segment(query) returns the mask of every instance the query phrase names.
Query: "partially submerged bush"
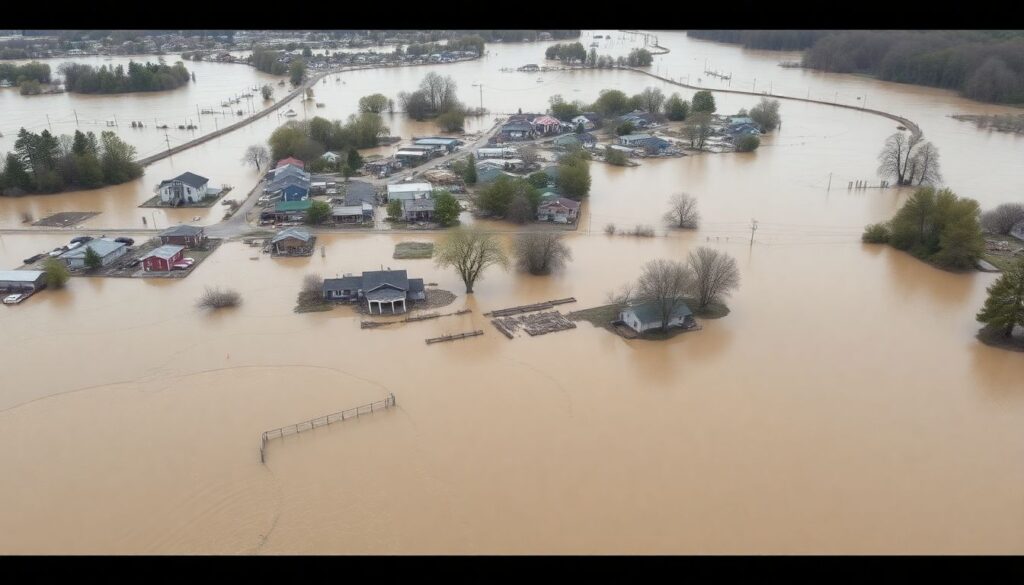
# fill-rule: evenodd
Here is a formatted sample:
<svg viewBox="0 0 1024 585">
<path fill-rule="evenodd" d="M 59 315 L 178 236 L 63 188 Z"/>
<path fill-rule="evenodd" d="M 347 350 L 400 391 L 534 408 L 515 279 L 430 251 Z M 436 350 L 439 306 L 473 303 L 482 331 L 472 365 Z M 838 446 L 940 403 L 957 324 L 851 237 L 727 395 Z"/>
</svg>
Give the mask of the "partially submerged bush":
<svg viewBox="0 0 1024 585">
<path fill-rule="evenodd" d="M 229 307 L 234 307 L 240 304 L 241 300 L 240 294 L 236 291 L 228 289 L 223 290 L 218 287 L 212 288 L 207 287 L 197 303 L 200 308 L 217 309 Z"/>
<path fill-rule="evenodd" d="M 605 234 L 610 235 L 615 235 L 616 231 L 616 226 L 612 223 L 608 223 L 604 228 L 604 230 Z"/>
<path fill-rule="evenodd" d="M 872 224 L 867 226 L 862 236 L 862 241 L 865 243 L 871 243 L 875 244 L 882 243 L 888 243 L 890 235 L 890 231 L 887 225 L 883 223 L 876 224 Z"/>
<path fill-rule="evenodd" d="M 737 152 L 751 152 L 757 149 L 760 144 L 760 140 L 757 136 L 751 135 L 745 135 L 737 140 L 736 147 Z"/>
<path fill-rule="evenodd" d="M 649 225 L 638 224 L 627 234 L 639 237 L 655 237 L 655 232 L 653 227 Z"/>
</svg>

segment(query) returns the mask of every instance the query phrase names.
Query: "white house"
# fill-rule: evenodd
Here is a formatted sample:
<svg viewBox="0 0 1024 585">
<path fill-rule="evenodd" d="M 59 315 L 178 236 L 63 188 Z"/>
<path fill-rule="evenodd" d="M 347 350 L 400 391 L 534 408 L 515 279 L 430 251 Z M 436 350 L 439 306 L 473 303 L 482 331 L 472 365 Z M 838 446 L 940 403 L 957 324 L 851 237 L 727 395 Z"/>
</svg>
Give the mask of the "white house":
<svg viewBox="0 0 1024 585">
<path fill-rule="evenodd" d="M 190 172 L 186 172 L 172 179 L 162 181 L 157 188 L 162 203 L 173 205 L 180 203 L 196 203 L 201 201 L 210 194 L 209 183 L 208 179 Z"/>
<path fill-rule="evenodd" d="M 388 201 L 397 200 L 405 200 L 429 198 L 433 190 L 432 184 L 426 182 L 416 183 L 400 183 L 387 185 L 387 195 Z"/>
<path fill-rule="evenodd" d="M 651 134 L 632 134 L 630 135 L 625 135 L 620 137 L 619 140 L 620 145 L 625 146 L 639 146 L 653 137 Z"/>
<path fill-rule="evenodd" d="M 619 321 L 623 322 L 626 326 L 641 334 L 649 330 L 659 329 L 662 324 L 661 310 L 658 301 L 634 305 L 624 308 L 619 314 Z M 679 303 L 672 311 L 669 317 L 668 327 L 682 327 L 689 328 L 697 325 L 689 308 L 685 303 Z"/>
<path fill-rule="evenodd" d="M 594 129 L 595 125 L 592 121 L 585 116 L 580 115 L 570 120 L 574 128 L 582 123 L 585 130 L 590 130 Z"/>
</svg>

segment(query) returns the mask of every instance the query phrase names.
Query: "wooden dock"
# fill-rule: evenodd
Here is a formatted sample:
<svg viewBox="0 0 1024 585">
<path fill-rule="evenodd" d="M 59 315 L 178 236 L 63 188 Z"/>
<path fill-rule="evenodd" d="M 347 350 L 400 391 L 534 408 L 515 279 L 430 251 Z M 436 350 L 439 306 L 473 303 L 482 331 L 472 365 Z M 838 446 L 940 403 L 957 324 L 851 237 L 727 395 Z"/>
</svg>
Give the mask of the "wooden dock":
<svg viewBox="0 0 1024 585">
<path fill-rule="evenodd" d="M 523 313 L 550 309 L 557 305 L 574 302 L 578 301 L 573 297 L 558 299 L 546 301 L 539 303 L 496 310 L 484 314 L 484 316 L 501 317 Z"/>
<path fill-rule="evenodd" d="M 509 339 L 513 339 L 516 331 L 523 329 L 530 337 L 576 328 L 576 324 L 557 311 L 549 311 L 526 315 L 499 317 L 491 320 L 492 324 Z"/>
<path fill-rule="evenodd" d="M 430 344 L 450 341 L 483 335 L 484 331 L 480 330 L 479 330 L 434 338 L 430 338 L 425 340 L 427 344 Z"/>
<path fill-rule="evenodd" d="M 329 425 L 333 422 L 343 421 L 352 418 L 357 418 L 362 414 L 370 414 L 377 410 L 390 408 L 396 405 L 396 400 L 393 393 L 389 393 L 387 397 L 383 400 L 319 417 L 284 427 L 265 432 L 261 435 L 259 452 L 261 464 L 265 464 L 266 450 L 269 439 L 282 438 L 287 435 L 296 434 L 304 430 L 311 430 L 317 427 Z"/>
</svg>

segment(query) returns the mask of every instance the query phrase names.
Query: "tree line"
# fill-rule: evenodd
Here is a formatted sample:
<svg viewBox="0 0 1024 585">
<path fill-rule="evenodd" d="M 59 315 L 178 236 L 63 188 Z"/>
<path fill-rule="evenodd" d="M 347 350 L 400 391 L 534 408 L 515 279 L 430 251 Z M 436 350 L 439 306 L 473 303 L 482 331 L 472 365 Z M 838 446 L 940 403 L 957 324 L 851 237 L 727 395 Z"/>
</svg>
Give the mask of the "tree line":
<svg viewBox="0 0 1024 585">
<path fill-rule="evenodd" d="M 64 78 L 66 91 L 90 94 L 97 94 L 159 91 L 173 89 L 185 84 L 191 79 L 190 73 L 180 61 L 171 66 L 161 63 L 138 63 L 131 60 L 126 71 L 122 64 L 109 69 L 106 65 L 96 68 L 89 65 L 73 63 L 63 63 L 58 70 Z"/>
<path fill-rule="evenodd" d="M 332 121 L 321 117 L 315 117 L 308 121 L 290 121 L 275 129 L 268 140 L 274 160 L 292 157 L 305 161 L 316 161 L 327 151 L 342 152 L 377 146 L 379 138 L 388 135 L 389 131 L 378 114 L 363 113 L 357 116 L 352 114 L 344 124 L 339 120 Z"/>
<path fill-rule="evenodd" d="M 473 51 L 482 56 L 485 45 L 485 39 L 479 35 L 472 34 L 454 38 L 449 38 L 446 43 L 417 43 L 409 44 L 405 49 L 405 54 L 417 56 L 447 51 Z"/>
<path fill-rule="evenodd" d="M 442 76 L 434 72 L 430 72 L 423 79 L 418 90 L 411 92 L 399 92 L 398 100 L 403 110 L 411 117 L 419 121 L 432 117 L 444 131 L 455 131 L 463 128 L 466 112 L 466 108 L 458 99 L 456 94 L 457 84 L 451 76 Z"/>
<path fill-rule="evenodd" d="M 6 154 L 0 177 L 0 190 L 5 194 L 34 193 L 52 193 L 74 189 L 88 189 L 127 182 L 143 175 L 143 167 L 135 162 L 136 148 L 122 141 L 114 132 L 103 131 L 98 139 L 93 132 L 83 133 L 77 130 L 73 136 L 63 135 L 58 137 L 45 130 L 38 134 L 33 133 L 22 128 L 15 143 L 15 150 Z"/>
<path fill-rule="evenodd" d="M 966 97 L 981 101 L 1000 103 L 1024 103 L 1024 34 L 1019 31 L 965 31 L 933 30 L 919 31 L 895 30 L 879 31 L 857 30 L 853 31 L 688 31 L 687 35 L 697 38 L 742 44 L 749 48 L 791 50 L 807 49 L 802 60 L 805 67 L 841 73 L 856 73 L 872 75 L 884 80 L 956 90 Z"/>
<path fill-rule="evenodd" d="M 549 60 L 557 60 L 563 63 L 570 64 L 578 63 L 591 68 L 609 68 L 616 66 L 644 67 L 652 64 L 654 55 L 644 48 L 635 48 L 626 57 L 613 58 L 607 55 L 598 55 L 596 49 L 592 48 L 588 52 L 580 42 L 562 44 L 557 43 L 548 47 L 545 52 L 545 58 Z"/>
<path fill-rule="evenodd" d="M 47 64 L 34 61 L 22 65 L 4 64 L 0 64 L 0 80 L 5 80 L 17 85 L 27 81 L 34 81 L 39 83 L 48 84 L 51 82 L 51 67 Z"/>
<path fill-rule="evenodd" d="M 274 75 L 285 75 L 288 71 L 288 66 L 278 60 L 283 53 L 279 51 L 273 51 L 260 48 L 255 48 L 249 58 L 253 66 L 259 71 Z"/>
</svg>

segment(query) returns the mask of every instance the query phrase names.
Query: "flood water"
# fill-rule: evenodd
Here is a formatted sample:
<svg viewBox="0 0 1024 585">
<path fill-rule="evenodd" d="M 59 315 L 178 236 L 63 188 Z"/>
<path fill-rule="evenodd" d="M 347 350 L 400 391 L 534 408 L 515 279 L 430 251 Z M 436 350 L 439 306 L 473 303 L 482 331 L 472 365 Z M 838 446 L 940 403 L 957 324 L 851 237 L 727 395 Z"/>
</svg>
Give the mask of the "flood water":
<svg viewBox="0 0 1024 585">
<path fill-rule="evenodd" d="M 67 290 L 46 292 L 1 311 L 0 469 L 0 552 L 17 553 L 1024 553 L 1021 450 L 1024 437 L 1024 358 L 977 343 L 975 317 L 994 275 L 944 273 L 893 250 L 859 243 L 862 225 L 890 217 L 908 193 L 895 190 L 846 191 L 847 180 L 875 179 L 875 155 L 895 123 L 867 113 L 782 101 L 783 127 L 752 154 L 702 155 L 619 168 L 595 164 L 588 214 L 568 240 L 574 259 L 563 273 L 536 278 L 490 268 L 468 299 L 454 273 L 425 260 L 392 260 L 395 242 L 433 240 L 437 235 L 347 234 L 321 236 L 327 256 L 273 261 L 241 243 L 226 243 L 185 280 L 75 279 Z M 711 245 L 736 257 L 743 279 L 728 316 L 666 342 L 627 341 L 583 322 L 573 331 L 507 340 L 481 314 L 487 310 L 569 296 L 579 299 L 566 310 L 603 304 L 607 293 L 636 278 L 645 260 L 681 259 L 697 245 Z M 987 207 L 1021 197 L 1020 140 L 943 118 L 948 113 L 992 110 L 942 91 L 776 67 L 785 57 L 656 32 L 682 74 L 688 57 L 731 65 L 735 82 L 748 72 L 782 84 L 812 83 L 818 89 L 871 86 L 870 105 L 910 117 L 940 149 L 945 184 Z M 470 307 L 472 314 L 362 331 L 357 314 L 347 307 L 310 315 L 291 312 L 304 274 L 331 276 L 382 267 L 400 268 L 459 295 L 448 311 Z M 591 101 L 604 86 L 635 93 L 655 80 L 626 72 L 543 74 L 501 73 L 498 68 L 541 61 L 545 44 L 488 45 L 493 53 L 482 61 L 432 68 L 457 77 L 463 101 L 473 104 L 483 80 L 485 106 L 496 112 L 541 109 L 552 92 Z M 272 117 L 149 167 L 142 183 L 189 169 L 249 189 L 257 177 L 237 160 L 246 145 L 266 139 L 278 122 Z M 141 226 L 143 191 L 122 186 L 85 193 L 0 200 L 3 226 L 15 225 L 17 211 L 102 209 L 89 227 Z M 430 67 L 351 73 L 316 90 L 330 117 L 347 117 L 362 94 L 411 90 Z M 603 225 L 657 224 L 669 196 L 680 189 L 697 196 L 704 225 L 694 233 L 644 239 L 604 236 Z M 269 443 L 267 466 L 258 464 L 260 432 L 384 398 L 393 391 L 398 408 Z M 66 241 L 66 235 L 0 235 L 2 267 Z M 243 306 L 208 316 L 193 305 L 206 286 L 231 286 L 243 295 Z M 482 337 L 427 346 L 424 338 L 482 328 Z M 757 98 L 716 93 L 720 112 L 752 106 Z M 158 226 L 191 219 L 157 214 Z M 217 210 L 185 210 L 216 222 Z M 761 222 L 750 246 L 749 219 Z M 396 116 L 392 126 L 420 132 Z"/>
</svg>

